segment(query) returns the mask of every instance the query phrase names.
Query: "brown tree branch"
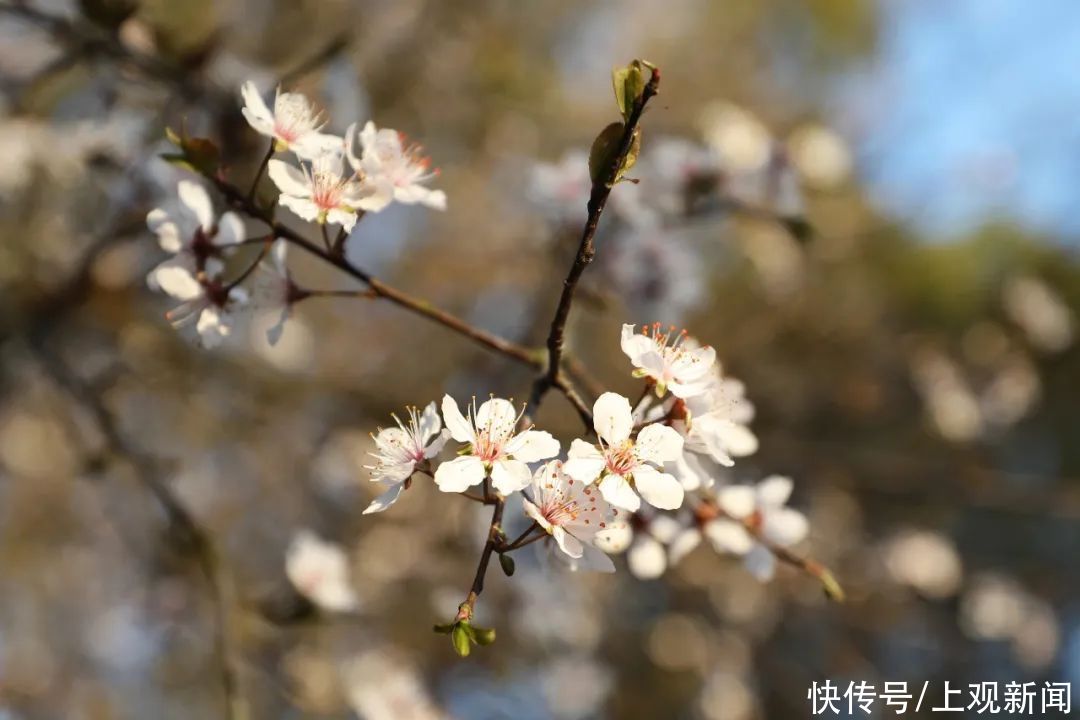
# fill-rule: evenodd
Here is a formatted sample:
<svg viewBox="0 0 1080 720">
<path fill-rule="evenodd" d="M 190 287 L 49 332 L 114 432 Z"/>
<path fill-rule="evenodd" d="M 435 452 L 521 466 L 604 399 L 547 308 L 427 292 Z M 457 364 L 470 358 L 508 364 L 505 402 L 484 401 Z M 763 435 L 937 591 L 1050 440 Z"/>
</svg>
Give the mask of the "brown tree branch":
<svg viewBox="0 0 1080 720">
<path fill-rule="evenodd" d="M 342 255 L 321 248 L 298 232 L 274 220 L 268 212 L 251 201 L 236 187 L 219 176 L 211 176 L 206 179 L 212 181 L 231 206 L 268 225 L 274 235 L 296 245 L 365 284 L 375 297 L 381 298 L 442 325 L 484 346 L 516 361 L 534 367 L 540 367 L 542 362 L 535 351 L 472 325 L 466 321 L 436 307 L 426 300 L 411 295 L 385 283 L 354 264 Z"/>
<path fill-rule="evenodd" d="M 601 177 L 594 180 L 587 206 L 588 214 L 576 257 L 567 274 L 546 342 L 547 354 L 544 372 L 535 380 L 530 397 L 530 408 L 534 410 L 542 401 L 546 393 L 553 387 L 564 390 L 571 385 L 562 373 L 566 328 L 578 283 L 587 266 L 591 263 L 595 254 L 594 240 L 602 214 L 609 196 L 619 177 L 633 145 L 644 109 L 650 99 L 658 93 L 660 78 L 659 70 L 651 67 L 649 80 L 626 120 L 618 148 L 609 166 Z M 586 423 L 591 429 L 591 412 Z M 587 414 L 581 417 L 586 420 Z"/>
</svg>

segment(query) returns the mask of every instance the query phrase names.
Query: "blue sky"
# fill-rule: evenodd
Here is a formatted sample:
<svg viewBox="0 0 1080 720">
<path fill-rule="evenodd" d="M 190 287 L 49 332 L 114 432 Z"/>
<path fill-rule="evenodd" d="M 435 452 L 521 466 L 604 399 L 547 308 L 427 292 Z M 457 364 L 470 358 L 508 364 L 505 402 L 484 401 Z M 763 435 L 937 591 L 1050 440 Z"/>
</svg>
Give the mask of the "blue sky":
<svg viewBox="0 0 1080 720">
<path fill-rule="evenodd" d="M 994 219 L 1009 219 L 1029 230 L 1070 242 L 1080 237 L 1080 44 L 1080 1 L 1066 0 L 879 0 L 879 40 L 872 59 L 841 81 L 837 121 L 854 140 L 862 177 L 877 205 L 931 237 L 956 237 Z"/>
</svg>

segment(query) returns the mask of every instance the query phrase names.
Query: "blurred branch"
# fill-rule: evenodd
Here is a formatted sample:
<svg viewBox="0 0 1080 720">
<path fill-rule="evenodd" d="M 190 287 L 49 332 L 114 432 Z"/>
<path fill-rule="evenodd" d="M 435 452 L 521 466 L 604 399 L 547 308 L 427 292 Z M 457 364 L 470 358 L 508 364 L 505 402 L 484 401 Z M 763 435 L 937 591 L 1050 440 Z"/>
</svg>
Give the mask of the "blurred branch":
<svg viewBox="0 0 1080 720">
<path fill-rule="evenodd" d="M 115 34 L 89 24 L 74 21 L 39 10 L 26 3 L 8 3 L 0 5 L 0 12 L 34 24 L 44 29 L 70 48 L 72 54 L 91 57 L 99 56 L 130 64 L 141 73 L 151 78 L 163 81 L 177 88 L 187 97 L 197 97 L 209 89 L 196 82 L 197 75 L 189 72 L 184 68 L 165 62 L 156 57 L 139 52 L 124 45 Z"/>
<path fill-rule="evenodd" d="M 209 586 L 215 615 L 214 645 L 221 667 L 222 690 L 228 709 L 227 718 L 245 718 L 244 701 L 240 693 L 228 615 L 235 604 L 234 593 L 212 542 L 211 535 L 187 510 L 159 475 L 156 461 L 133 446 L 124 438 L 115 419 L 93 388 L 74 373 L 40 343 L 32 342 L 31 348 L 45 372 L 77 403 L 85 408 L 94 418 L 105 439 L 107 449 L 115 456 L 125 458 L 131 463 L 140 482 L 158 502 L 166 516 L 169 534 L 175 546 L 188 551 L 194 556 Z"/>
<path fill-rule="evenodd" d="M 324 47 L 315 54 L 299 63 L 294 67 L 280 74 L 276 84 L 280 86 L 289 86 L 301 78 L 328 63 L 337 55 L 345 50 L 351 44 L 349 35 L 342 34 L 334 38 Z"/>
<path fill-rule="evenodd" d="M 642 114 L 649 100 L 658 93 L 660 78 L 659 69 L 650 68 L 650 78 L 626 119 L 617 147 L 608 166 L 600 176 L 594 179 L 587 207 L 588 213 L 577 254 L 564 282 L 563 289 L 550 328 L 546 344 L 548 354 L 544 371 L 534 382 L 528 403 L 533 412 L 539 406 L 547 392 L 553 387 L 561 389 L 570 399 L 572 388 L 562 372 L 562 358 L 565 342 L 565 330 L 579 280 L 595 254 L 594 238 L 608 198 L 624 169 L 638 133 L 638 128 Z M 591 411 L 575 402 L 575 406 L 587 428 L 592 429 Z"/>
<path fill-rule="evenodd" d="M 700 519 L 708 520 L 720 517 L 739 524 L 760 544 L 766 548 L 775 558 L 810 575 L 818 580 L 827 596 L 837 602 L 843 602 L 846 594 L 830 570 L 822 564 L 812 559 L 800 556 L 786 548 L 775 544 L 763 535 L 757 516 L 753 515 L 742 518 L 734 517 L 722 509 L 713 494 L 709 493 L 697 512 Z"/>
<path fill-rule="evenodd" d="M 193 555 L 208 584 L 215 616 L 214 642 L 216 654 L 220 660 L 222 687 L 230 718 L 246 718 L 245 705 L 239 686 L 228 615 L 234 604 L 234 594 L 212 541 L 210 532 L 200 525 L 161 478 L 157 461 L 127 441 L 114 416 L 102 400 L 96 388 L 81 378 L 48 348 L 49 335 L 68 312 L 81 306 L 92 287 L 92 270 L 97 259 L 112 246 L 136 237 L 136 229 L 144 226 L 140 216 L 137 222 L 134 218 L 123 218 L 104 231 L 85 251 L 68 279 L 47 297 L 27 312 L 22 326 L 27 346 L 43 370 L 71 399 L 90 413 L 104 438 L 106 452 L 129 461 L 141 484 L 147 489 L 161 508 L 166 518 L 168 540 L 176 549 L 186 551 Z"/>
<path fill-rule="evenodd" d="M 486 575 L 491 557 L 497 546 L 502 543 L 502 532 L 501 525 L 505 502 L 501 496 L 493 495 L 490 490 L 490 480 L 486 478 L 484 486 L 485 497 L 492 498 L 493 510 L 488 532 L 488 537 L 481 554 L 472 585 L 465 601 L 459 607 L 457 621 L 471 621 L 476 603 L 483 590 Z"/>
<path fill-rule="evenodd" d="M 547 343 L 548 355 L 541 375 L 534 381 L 526 411 L 521 418 L 521 425 L 527 427 L 530 423 L 530 416 L 539 408 L 548 390 L 553 388 L 559 389 L 577 411 L 588 431 L 593 427 L 592 413 L 575 389 L 569 378 L 563 374 L 563 353 L 565 329 L 578 281 L 595 254 L 594 239 L 608 196 L 621 175 L 635 141 L 641 116 L 648 101 L 657 93 L 660 79 L 659 71 L 653 67 L 649 81 L 627 117 L 617 149 L 604 173 L 594 181 L 588 205 L 588 218 L 584 227 L 578 252 L 565 281 L 563 291 L 551 325 Z M 465 600 L 459 608 L 456 623 L 468 623 L 471 619 L 478 599 L 483 590 L 484 582 L 492 554 L 497 548 L 515 549 L 524 537 L 510 544 L 505 543 L 501 526 L 504 503 L 503 497 L 496 494 L 487 540 L 480 557 L 472 586 Z M 490 497 L 490 479 L 485 479 L 485 497 Z M 455 647 L 461 655 L 461 650 L 455 642 Z"/>
<path fill-rule="evenodd" d="M 535 367 L 540 367 L 540 361 L 535 352 L 521 345 L 479 328 L 435 306 L 426 300 L 412 296 L 387 284 L 355 265 L 345 257 L 319 247 L 301 234 L 274 220 L 270 213 L 248 199 L 244 193 L 219 176 L 207 176 L 231 205 L 268 225 L 276 237 L 280 237 L 314 255 L 365 284 L 376 297 L 385 299 L 416 314 L 423 316 L 515 361 Z"/>
</svg>

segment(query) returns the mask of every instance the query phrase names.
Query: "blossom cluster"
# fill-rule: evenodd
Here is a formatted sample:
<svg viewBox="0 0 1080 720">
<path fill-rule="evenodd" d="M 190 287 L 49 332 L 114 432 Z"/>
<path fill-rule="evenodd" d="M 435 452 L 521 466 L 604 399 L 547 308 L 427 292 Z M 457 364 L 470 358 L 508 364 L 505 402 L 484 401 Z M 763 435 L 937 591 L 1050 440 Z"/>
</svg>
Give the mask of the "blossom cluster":
<svg viewBox="0 0 1080 720">
<path fill-rule="evenodd" d="M 442 493 L 462 493 L 481 485 L 502 497 L 521 492 L 525 514 L 550 538 L 574 568 L 615 569 L 607 555 L 628 550 L 630 570 L 639 577 L 656 577 L 707 538 L 717 551 L 739 555 L 753 575 L 765 581 L 774 574 L 775 550 L 797 544 L 807 536 L 808 522 L 801 513 L 786 506 L 794 485 L 788 477 L 770 476 L 754 486 L 726 482 L 724 469 L 757 450 L 757 439 L 747 425 L 754 415 L 740 382 L 722 374 L 714 348 L 701 345 L 688 335 L 656 324 L 636 332 L 633 325 L 622 326 L 620 346 L 632 365 L 631 374 L 646 385 L 636 406 L 625 396 L 610 391 L 600 395 L 592 406 L 593 434 L 572 439 L 563 458 L 561 442 L 547 432 L 522 424 L 523 413 L 510 400 L 493 397 L 478 406 L 474 398 L 463 410 L 449 394 L 422 409 L 410 407 L 408 419 L 373 435 L 376 448 L 370 478 L 384 489 L 363 512 L 382 512 L 399 500 L 417 474 L 428 476 Z M 438 459 L 451 439 L 457 444 L 453 460 Z"/>
<path fill-rule="evenodd" d="M 437 175 L 419 145 L 407 143 L 401 133 L 366 122 L 361 130 L 353 122 L 342 137 L 323 132 L 325 122 L 304 95 L 278 91 L 271 109 L 253 84 L 247 81 L 241 89 L 243 115 L 253 129 L 271 140 L 265 169 L 278 191 L 277 203 L 304 220 L 323 225 L 338 225 L 343 242 L 363 214 L 377 212 L 394 202 L 446 209 L 446 193 L 426 186 Z M 202 345 L 213 348 L 230 335 L 241 310 L 253 310 L 278 315 L 278 321 L 266 331 L 270 344 L 277 343 L 294 304 L 311 294 L 296 285 L 288 270 L 285 240 L 277 239 L 264 258 L 229 282 L 224 279 L 228 257 L 246 241 L 244 222 L 235 211 L 217 216 L 207 189 L 192 180 L 180 181 L 175 199 L 147 214 L 147 226 L 157 235 L 161 249 L 173 256 L 152 270 L 147 282 L 181 303 L 167 315 L 176 327 L 194 323 Z M 296 163 L 271 156 L 291 152 Z M 249 289 L 241 284 L 253 275 Z"/>
</svg>

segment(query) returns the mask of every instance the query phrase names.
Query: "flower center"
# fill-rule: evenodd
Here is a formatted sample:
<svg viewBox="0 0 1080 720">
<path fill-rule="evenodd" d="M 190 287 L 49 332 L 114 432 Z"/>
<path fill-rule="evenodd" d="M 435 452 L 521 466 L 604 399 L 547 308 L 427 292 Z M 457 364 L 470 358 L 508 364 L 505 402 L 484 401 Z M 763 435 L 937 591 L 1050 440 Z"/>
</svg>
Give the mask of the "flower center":
<svg viewBox="0 0 1080 720">
<path fill-rule="evenodd" d="M 622 476 L 629 474 L 638 464 L 637 460 L 633 452 L 634 447 L 632 440 L 626 440 L 621 446 L 608 446 L 605 451 L 606 466 L 609 472 Z"/>
<path fill-rule="evenodd" d="M 399 132 L 399 140 L 401 144 L 401 155 L 385 156 L 382 159 L 385 165 L 389 166 L 388 174 L 392 177 L 394 184 L 400 187 L 422 182 L 439 175 L 438 169 L 430 169 L 431 161 L 429 157 L 423 155 L 423 147 L 418 143 L 408 143 L 406 136 Z"/>
<path fill-rule="evenodd" d="M 563 503 L 556 501 L 544 509 L 543 514 L 546 519 L 553 525 L 563 525 L 575 521 L 581 513 L 582 509 L 576 500 L 570 500 Z"/>
<path fill-rule="evenodd" d="M 317 117 L 313 115 L 306 99 L 302 96 L 290 93 L 286 93 L 278 96 L 275 102 L 275 110 L 274 114 L 275 124 L 275 134 L 281 139 L 290 143 L 296 140 L 304 133 L 314 130 L 317 123 Z"/>
<path fill-rule="evenodd" d="M 312 202 L 323 211 L 328 211 L 339 207 L 346 182 L 338 175 L 331 172 L 320 171 L 313 174 L 312 179 Z"/>
</svg>

